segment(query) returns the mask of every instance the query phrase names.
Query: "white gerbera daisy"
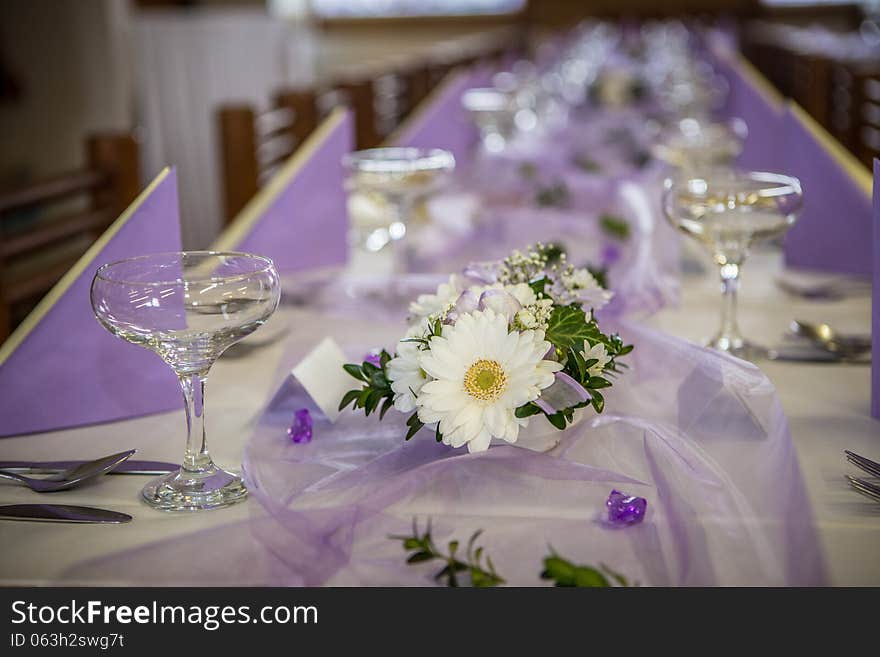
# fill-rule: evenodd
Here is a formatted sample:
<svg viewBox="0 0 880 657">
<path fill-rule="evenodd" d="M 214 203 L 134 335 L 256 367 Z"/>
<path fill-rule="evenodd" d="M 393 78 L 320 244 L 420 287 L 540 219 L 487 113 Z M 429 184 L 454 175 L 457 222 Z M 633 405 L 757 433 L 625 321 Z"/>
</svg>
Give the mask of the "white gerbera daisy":
<svg viewBox="0 0 880 657">
<path fill-rule="evenodd" d="M 563 367 L 559 363 L 543 359 L 550 347 L 542 331 L 509 332 L 506 316 L 487 309 L 462 315 L 454 326 L 445 327 L 442 335 L 431 338 L 429 349 L 420 351 L 421 367 L 431 379 L 422 388 L 416 401 L 420 420 L 427 425 L 438 422 L 444 443 L 457 448 L 467 443 L 470 452 L 487 450 L 493 437 L 515 443 L 520 427 L 528 425 L 528 420 L 514 417 L 516 408 L 539 397 L 541 390 L 553 384 L 555 372 Z"/>
<path fill-rule="evenodd" d="M 591 347 L 588 341 L 584 340 L 584 349 L 581 354 L 585 361 L 593 359 L 598 361 L 588 369 L 589 376 L 601 376 L 605 367 L 611 360 L 607 352 L 604 344 L 600 342 Z"/>
<path fill-rule="evenodd" d="M 421 337 L 425 334 L 421 325 L 415 325 L 408 330 L 404 339 L 398 345 L 396 357 L 390 360 L 385 367 L 388 378 L 391 382 L 391 387 L 395 394 L 393 399 L 394 407 L 399 411 L 405 413 L 413 411 L 416 406 L 416 398 L 423 386 L 427 381 L 427 377 L 419 362 L 420 354 L 420 345 L 416 342 L 406 342 L 407 339 Z"/>
</svg>

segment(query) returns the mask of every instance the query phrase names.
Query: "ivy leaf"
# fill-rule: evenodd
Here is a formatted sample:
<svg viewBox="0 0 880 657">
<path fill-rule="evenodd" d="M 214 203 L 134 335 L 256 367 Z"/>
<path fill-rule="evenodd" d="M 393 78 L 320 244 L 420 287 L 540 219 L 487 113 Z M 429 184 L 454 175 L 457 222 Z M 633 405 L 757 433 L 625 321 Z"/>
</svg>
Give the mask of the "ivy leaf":
<svg viewBox="0 0 880 657">
<path fill-rule="evenodd" d="M 557 306 L 553 310 L 549 319 L 546 337 L 552 344 L 561 349 L 569 349 L 576 346 L 581 347 L 584 341 L 593 334 L 584 311 L 576 306 Z"/>
</svg>

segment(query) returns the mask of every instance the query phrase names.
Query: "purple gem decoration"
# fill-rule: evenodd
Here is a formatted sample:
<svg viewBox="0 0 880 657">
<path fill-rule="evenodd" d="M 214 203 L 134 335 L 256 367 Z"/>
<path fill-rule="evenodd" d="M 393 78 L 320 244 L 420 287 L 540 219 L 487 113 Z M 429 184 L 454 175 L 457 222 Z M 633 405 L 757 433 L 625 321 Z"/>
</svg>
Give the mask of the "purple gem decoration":
<svg viewBox="0 0 880 657">
<path fill-rule="evenodd" d="M 641 497 L 631 496 L 617 490 L 613 489 L 608 497 L 606 504 L 608 508 L 608 521 L 612 524 L 620 526 L 625 526 L 639 523 L 644 519 L 647 503 L 646 499 Z"/>
<path fill-rule="evenodd" d="M 308 409 L 304 408 L 296 411 L 292 425 L 287 430 L 288 435 L 295 444 L 309 443 L 312 439 L 313 433 L 313 421 L 310 413 Z"/>
<path fill-rule="evenodd" d="M 380 367 L 380 354 L 371 352 L 365 355 L 363 359 L 364 362 L 368 362 L 376 366 L 376 367 Z"/>
<path fill-rule="evenodd" d="M 603 248 L 601 254 L 601 261 L 605 267 L 615 264 L 621 258 L 621 251 L 615 244 L 606 244 Z"/>
</svg>

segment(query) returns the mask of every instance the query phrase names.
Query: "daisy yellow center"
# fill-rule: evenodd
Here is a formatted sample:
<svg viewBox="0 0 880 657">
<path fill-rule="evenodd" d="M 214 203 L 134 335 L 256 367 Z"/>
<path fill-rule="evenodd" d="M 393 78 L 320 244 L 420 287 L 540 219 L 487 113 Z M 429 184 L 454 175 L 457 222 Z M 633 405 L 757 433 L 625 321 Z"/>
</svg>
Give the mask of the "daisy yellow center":
<svg viewBox="0 0 880 657">
<path fill-rule="evenodd" d="M 464 376 L 464 390 L 472 397 L 480 401 L 493 402 L 501 396 L 507 387 L 507 376 L 499 363 L 494 360 L 480 359 L 472 364 Z"/>
</svg>

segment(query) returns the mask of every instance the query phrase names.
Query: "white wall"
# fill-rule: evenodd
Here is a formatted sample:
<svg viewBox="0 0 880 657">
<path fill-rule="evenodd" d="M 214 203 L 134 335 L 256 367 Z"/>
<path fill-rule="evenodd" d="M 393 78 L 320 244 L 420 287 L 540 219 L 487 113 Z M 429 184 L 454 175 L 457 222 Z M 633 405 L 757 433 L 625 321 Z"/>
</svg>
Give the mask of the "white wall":
<svg viewBox="0 0 880 657">
<path fill-rule="evenodd" d="M 50 175 L 82 165 L 84 136 L 90 131 L 130 129 L 132 114 L 128 66 L 124 45 L 119 41 L 120 27 L 125 21 L 127 3 L 123 0 L 1 0 L 0 5 L 0 42 L 8 68 L 19 80 L 24 91 L 19 101 L 0 103 L 0 180 L 21 180 L 28 176 Z"/>
</svg>

